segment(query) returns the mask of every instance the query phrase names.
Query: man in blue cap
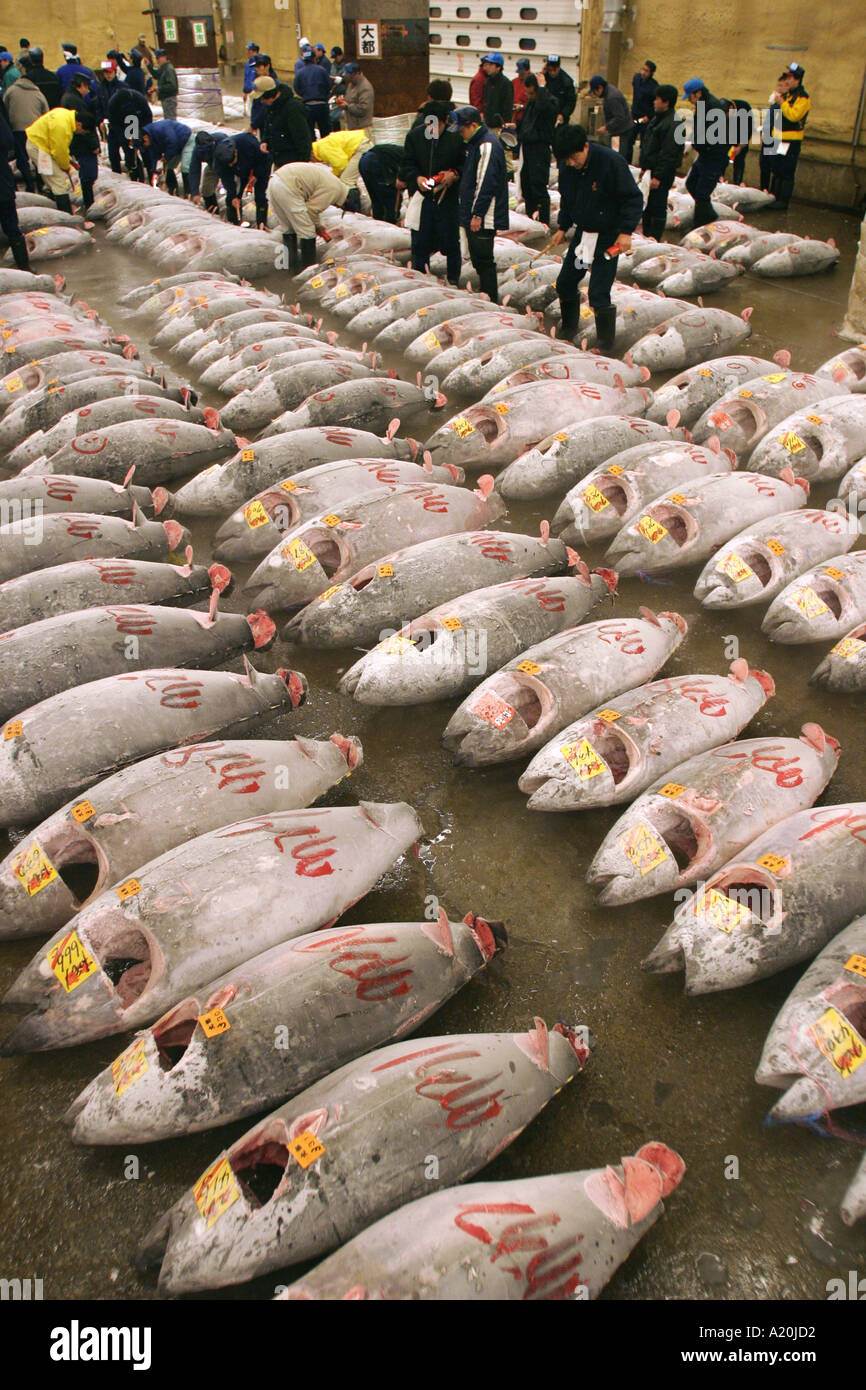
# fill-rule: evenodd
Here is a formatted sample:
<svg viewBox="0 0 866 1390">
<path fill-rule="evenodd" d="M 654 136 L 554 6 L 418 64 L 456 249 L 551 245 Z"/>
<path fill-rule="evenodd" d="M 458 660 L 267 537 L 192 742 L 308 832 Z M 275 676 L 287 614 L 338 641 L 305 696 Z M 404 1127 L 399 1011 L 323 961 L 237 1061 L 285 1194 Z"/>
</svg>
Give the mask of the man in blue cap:
<svg viewBox="0 0 866 1390">
<path fill-rule="evenodd" d="M 698 156 L 689 170 L 685 185 L 686 191 L 694 198 L 695 208 L 693 226 L 696 228 L 714 220 L 716 215 L 712 204 L 712 194 L 728 163 L 730 144 L 727 116 L 731 103 L 710 93 L 702 79 L 694 78 L 685 82 L 683 92 L 694 109 L 692 145 Z"/>
<path fill-rule="evenodd" d="M 246 109 L 247 100 L 252 92 L 254 82 L 258 75 L 255 64 L 256 57 L 260 51 L 260 46 L 251 40 L 246 46 L 247 55 L 245 65 L 242 93 L 244 98 L 244 104 Z"/>
<path fill-rule="evenodd" d="M 490 132 L 498 132 L 512 122 L 514 99 L 514 90 L 510 80 L 504 74 L 504 58 L 500 52 L 488 52 L 482 60 L 482 67 L 486 75 L 484 94 L 484 122 Z"/>
<path fill-rule="evenodd" d="M 213 167 L 225 190 L 227 219 L 230 223 L 239 224 L 243 193 L 252 180 L 256 211 L 256 226 L 266 229 L 268 214 L 267 187 L 270 174 L 271 162 L 267 154 L 262 150 L 256 137 L 251 132 L 240 132 L 217 142 L 214 149 Z"/>
<path fill-rule="evenodd" d="M 458 130 L 466 149 L 466 158 L 461 177 L 459 197 L 460 224 L 466 236 L 470 260 L 478 274 L 481 293 L 487 294 L 493 303 L 498 303 L 498 281 L 493 249 L 495 232 L 506 232 L 509 226 L 508 183 L 504 152 L 499 142 L 482 121 L 478 110 L 470 105 L 456 108 L 449 118 L 448 130 Z"/>
<path fill-rule="evenodd" d="M 154 122 L 142 130 L 141 139 L 142 155 L 151 177 L 155 175 L 160 161 L 164 162 L 166 190 L 174 196 L 179 192 L 175 170 L 180 166 L 188 145 L 190 159 L 194 142 L 191 128 L 173 119 L 163 119 Z"/>
<path fill-rule="evenodd" d="M 314 61 L 319 66 L 327 73 L 330 79 L 332 72 L 332 65 L 327 55 L 327 51 L 323 43 L 319 42 L 314 45 Z"/>
<path fill-rule="evenodd" d="M 312 138 L 318 129 L 320 139 L 331 133 L 331 125 L 329 107 L 331 84 L 329 75 L 315 60 L 312 48 L 306 48 L 302 55 L 303 60 L 301 68 L 295 72 L 294 89 L 298 97 L 302 102 Z"/>
<path fill-rule="evenodd" d="M 572 341 L 580 326 L 579 286 L 588 269 L 578 254 L 584 232 L 596 232 L 597 238 L 589 279 L 589 304 L 595 315 L 598 350 L 607 354 L 615 347 L 616 309 L 611 303 L 610 291 L 616 273 L 618 253 L 630 251 L 632 234 L 643 212 L 643 198 L 625 160 L 616 150 L 589 141 L 584 127 L 576 124 L 559 128 L 553 147 L 559 162 L 560 206 L 557 229 L 551 244 L 559 245 L 573 226 L 574 232 L 556 284 L 562 312 L 561 337 Z"/>
</svg>

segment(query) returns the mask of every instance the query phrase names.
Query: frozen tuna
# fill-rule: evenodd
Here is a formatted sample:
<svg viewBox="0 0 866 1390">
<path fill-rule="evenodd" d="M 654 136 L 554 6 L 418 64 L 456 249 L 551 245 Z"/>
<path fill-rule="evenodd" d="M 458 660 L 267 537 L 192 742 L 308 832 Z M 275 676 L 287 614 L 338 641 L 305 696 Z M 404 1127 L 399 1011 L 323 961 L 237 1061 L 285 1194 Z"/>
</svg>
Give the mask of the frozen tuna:
<svg viewBox="0 0 866 1390">
<path fill-rule="evenodd" d="M 594 468 L 624 451 L 645 443 L 665 443 L 688 440 L 686 433 L 677 427 L 679 416 L 674 410 L 663 424 L 625 415 L 605 415 L 585 421 L 548 435 L 502 470 L 496 478 L 496 489 L 506 499 L 525 500 L 566 491 Z"/>
<path fill-rule="evenodd" d="M 855 626 L 866 621 L 866 551 L 858 550 L 847 555 L 840 553 L 796 578 L 780 592 L 768 609 L 761 628 L 772 641 L 795 644 L 842 638 Z"/>
<path fill-rule="evenodd" d="M 705 607 L 717 609 L 742 608 L 772 599 L 795 577 L 821 561 L 849 550 L 859 536 L 859 522 L 845 513 L 805 508 L 769 518 L 742 532 L 716 550 L 699 576 L 694 593 Z"/>
</svg>

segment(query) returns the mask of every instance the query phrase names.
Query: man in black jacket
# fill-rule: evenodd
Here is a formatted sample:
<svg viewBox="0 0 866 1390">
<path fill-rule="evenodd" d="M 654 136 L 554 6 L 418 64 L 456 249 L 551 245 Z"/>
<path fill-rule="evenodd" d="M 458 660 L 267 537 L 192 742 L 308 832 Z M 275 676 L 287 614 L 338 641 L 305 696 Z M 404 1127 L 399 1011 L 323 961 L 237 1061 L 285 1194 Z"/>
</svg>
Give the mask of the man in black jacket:
<svg viewBox="0 0 866 1390">
<path fill-rule="evenodd" d="M 597 134 L 621 139 L 632 133 L 633 123 L 626 100 L 622 92 L 610 83 L 601 75 L 596 75 L 590 79 L 590 93 L 602 99 L 604 123 L 597 127 Z"/>
<path fill-rule="evenodd" d="M 141 131 L 153 122 L 153 115 L 147 99 L 139 92 L 124 85 L 109 100 L 108 107 L 110 164 L 113 172 L 120 173 L 120 151 L 123 151 L 126 170 L 132 180 L 145 181 L 144 168 L 139 154 Z"/>
<path fill-rule="evenodd" d="M 550 200 L 548 188 L 550 169 L 551 148 L 556 125 L 557 110 L 555 102 L 545 89 L 540 89 L 537 77 L 530 72 L 523 77 L 527 97 L 520 129 L 520 137 L 523 156 L 520 179 L 526 214 L 531 217 L 537 211 L 541 221 L 550 224 Z"/>
<path fill-rule="evenodd" d="M 726 168 L 730 143 L 727 116 L 731 103 L 710 93 L 701 79 L 693 78 L 684 83 L 684 94 L 694 108 L 694 124 L 692 144 L 698 156 L 690 168 L 685 187 L 695 201 L 694 228 L 712 221 L 716 216 L 712 204 L 712 192 Z"/>
<path fill-rule="evenodd" d="M 263 149 L 271 156 L 273 168 L 277 169 L 288 163 L 309 161 L 312 150 L 312 139 L 303 104 L 286 84 L 274 82 L 272 78 L 265 76 L 256 79 L 253 89 L 261 105 L 261 114 L 252 127 L 258 130 Z"/>
<path fill-rule="evenodd" d="M 16 155 L 13 133 L 6 116 L 4 104 L 0 101 L 0 227 L 8 240 L 15 265 L 18 269 L 28 271 L 30 267 L 26 243 L 19 225 L 15 197 L 15 178 L 9 163 Z"/>
<path fill-rule="evenodd" d="M 643 213 L 642 227 L 644 235 L 663 241 L 667 215 L 667 198 L 683 155 L 685 144 L 683 123 L 676 113 L 677 88 L 669 84 L 659 85 L 654 98 L 654 116 L 645 128 L 641 142 L 640 164 L 642 172 L 650 171 L 650 189 Z"/>
<path fill-rule="evenodd" d="M 616 256 L 631 249 L 631 235 L 641 217 L 643 199 L 626 163 L 618 152 L 590 141 L 581 125 L 570 125 L 557 132 L 554 149 L 559 161 L 560 210 L 553 245 L 559 245 L 573 226 L 574 234 L 556 285 L 562 312 L 562 337 L 573 340 L 580 326 L 579 287 L 588 267 L 578 257 L 578 250 L 584 231 L 598 232 L 589 283 L 589 304 L 595 315 L 598 347 L 603 354 L 614 348 L 616 309 L 611 303 L 610 291 L 616 271 Z"/>
<path fill-rule="evenodd" d="M 455 285 L 459 282 L 462 261 L 459 234 L 459 181 L 465 159 L 465 149 L 458 133 L 445 130 L 453 106 L 450 100 L 430 100 L 422 106 L 418 118 L 405 139 L 399 178 L 406 185 L 410 199 L 417 193 L 423 197 L 417 229 L 411 230 L 412 267 L 426 273 L 432 253 L 439 251 L 446 256 L 448 282 Z"/>
<path fill-rule="evenodd" d="M 55 73 L 45 68 L 43 51 L 39 46 L 30 47 L 27 74 L 30 79 L 43 93 L 50 108 L 59 107 L 62 102 L 63 92 L 60 82 Z"/>
<path fill-rule="evenodd" d="M 635 140 L 641 137 L 654 113 L 654 101 L 659 85 L 654 76 L 656 63 L 646 60 L 632 78 L 633 94 L 631 112 L 633 123 L 631 131 L 620 139 L 620 152 L 632 164 Z"/>
<path fill-rule="evenodd" d="M 543 76 L 547 92 L 558 104 L 557 124 L 568 124 L 575 108 L 577 97 L 575 86 L 572 77 L 561 68 L 559 55 L 548 55 L 543 68 Z"/>
<path fill-rule="evenodd" d="M 509 226 L 508 183 L 504 152 L 500 143 L 484 124 L 477 109 L 466 106 L 457 108 L 449 117 L 448 128 L 458 130 L 466 148 L 466 159 L 461 176 L 459 198 L 461 227 L 465 230 L 470 260 L 478 274 L 481 292 L 487 294 L 493 303 L 498 303 L 498 280 L 494 254 L 495 232 L 507 231 Z"/>
<path fill-rule="evenodd" d="M 511 123 L 513 112 L 513 87 L 511 82 L 504 74 L 504 60 L 501 53 L 492 52 L 485 55 L 482 66 L 487 76 L 484 91 L 484 122 L 491 131 L 498 135 L 503 127 Z"/>
<path fill-rule="evenodd" d="M 70 144 L 70 153 L 77 162 L 81 187 L 83 208 L 85 213 L 94 200 L 94 185 L 98 176 L 99 139 L 96 130 L 75 133 Z M 73 76 L 62 103 L 64 107 L 73 109 L 80 115 L 93 117 L 97 122 L 100 118 L 95 98 L 91 91 L 91 79 L 85 70 Z"/>
<path fill-rule="evenodd" d="M 399 217 L 399 206 L 402 201 L 402 192 L 406 185 L 400 176 L 400 169 L 403 162 L 404 150 L 402 145 L 391 143 L 378 143 L 361 155 L 359 162 L 359 173 L 364 182 L 371 201 L 372 218 L 396 224 Z"/>
</svg>

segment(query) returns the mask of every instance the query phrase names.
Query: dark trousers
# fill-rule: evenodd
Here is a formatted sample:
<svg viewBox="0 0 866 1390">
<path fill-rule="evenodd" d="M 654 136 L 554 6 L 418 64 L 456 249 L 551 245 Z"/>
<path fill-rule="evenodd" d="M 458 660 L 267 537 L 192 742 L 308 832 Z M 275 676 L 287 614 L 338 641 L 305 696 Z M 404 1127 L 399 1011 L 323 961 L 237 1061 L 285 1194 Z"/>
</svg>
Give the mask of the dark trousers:
<svg viewBox="0 0 866 1390">
<path fill-rule="evenodd" d="M 369 194 L 372 206 L 372 216 L 376 219 L 394 223 L 398 221 L 397 202 L 398 193 L 395 184 L 384 180 L 379 158 L 375 150 L 369 150 L 362 155 L 359 162 L 359 171 Z"/>
<path fill-rule="evenodd" d="M 762 152 L 760 158 L 760 180 L 762 189 L 774 193 L 777 199 L 787 205 L 793 191 L 797 166 L 803 141 L 791 141 L 786 154 L 767 155 Z"/>
<path fill-rule="evenodd" d="M 548 187 L 548 181 L 550 170 L 550 147 L 544 144 L 532 144 L 523 147 L 523 157 L 520 178 L 521 191 L 524 199 L 526 215 L 531 217 L 537 210 L 540 220 L 547 224 L 550 224 L 550 201 Z"/>
<path fill-rule="evenodd" d="M 86 210 L 93 201 L 94 196 L 93 189 L 98 176 L 98 158 L 95 153 L 77 155 L 77 159 L 79 166 L 79 177 L 81 185 L 83 206 Z"/>
<path fill-rule="evenodd" d="M 710 158 L 703 154 L 699 155 L 689 170 L 685 186 L 687 192 L 694 198 L 695 206 L 694 227 L 698 227 L 714 219 L 716 215 L 712 206 L 712 194 L 727 164 L 727 150 L 723 154 Z"/>
<path fill-rule="evenodd" d="M 473 232 L 467 228 L 467 236 L 470 260 L 478 275 L 480 291 L 487 294 L 493 303 L 498 303 L 498 281 L 493 249 L 494 241 L 494 231 L 485 231 Z"/>
<path fill-rule="evenodd" d="M 446 195 L 441 203 L 434 197 L 426 198 L 422 209 L 419 230 L 411 232 L 412 268 L 424 272 L 428 271 L 430 258 L 434 252 L 439 251 L 446 256 L 447 266 L 446 272 L 448 281 L 455 285 L 459 282 L 462 265 L 459 231 L 459 210 L 456 197 Z"/>
<path fill-rule="evenodd" d="M 131 177 L 140 181 L 145 181 L 144 169 L 137 146 L 123 138 L 123 128 L 109 125 L 108 134 L 108 146 L 110 166 L 115 173 L 121 173 L 121 153 L 122 151 L 126 171 Z"/>
<path fill-rule="evenodd" d="M 668 183 L 662 182 L 658 188 L 650 188 L 643 213 L 642 222 L 643 235 L 654 237 L 661 242 L 663 238 L 667 217 L 667 198 L 673 181 Z"/>
<path fill-rule="evenodd" d="M 328 103 L 308 103 L 304 103 L 305 113 L 311 135 L 314 139 L 317 127 L 320 138 L 324 138 L 331 133 L 331 123 Z"/>
<path fill-rule="evenodd" d="M 744 178 L 746 161 L 748 153 L 748 146 L 736 154 L 732 162 L 732 169 L 731 182 L 736 185 L 741 185 Z"/>
<path fill-rule="evenodd" d="M 15 149 L 15 162 L 20 173 L 26 189 L 32 191 L 34 187 L 33 175 L 26 149 L 27 130 L 15 130 L 13 134 Z"/>
<path fill-rule="evenodd" d="M 0 228 L 7 239 L 11 248 L 14 260 L 18 268 L 27 268 L 27 254 L 25 241 L 19 225 L 16 205 L 13 192 L 10 196 L 0 196 Z"/>
<path fill-rule="evenodd" d="M 576 228 L 556 283 L 556 289 L 562 308 L 563 336 L 572 337 L 579 327 L 579 286 L 586 273 L 586 268 L 579 269 L 575 263 L 577 252 L 583 233 L 583 228 Z M 594 311 L 611 307 L 610 291 L 616 274 L 617 258 L 605 259 L 604 253 L 616 238 L 616 230 L 607 229 L 599 232 L 595 251 L 590 271 L 589 290 L 589 304 Z"/>
<path fill-rule="evenodd" d="M 633 161 L 633 153 L 636 140 L 643 127 L 633 124 L 627 132 L 619 136 L 619 152 L 626 160 L 630 165 Z"/>
</svg>

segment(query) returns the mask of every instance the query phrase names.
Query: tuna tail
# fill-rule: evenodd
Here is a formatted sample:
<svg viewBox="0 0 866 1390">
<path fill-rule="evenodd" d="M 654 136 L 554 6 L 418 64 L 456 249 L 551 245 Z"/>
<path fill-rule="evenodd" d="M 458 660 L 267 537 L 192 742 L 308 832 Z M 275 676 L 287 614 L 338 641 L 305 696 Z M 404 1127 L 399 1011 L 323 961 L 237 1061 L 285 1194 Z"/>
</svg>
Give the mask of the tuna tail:
<svg viewBox="0 0 866 1390">
<path fill-rule="evenodd" d="M 220 594 L 229 594 L 233 585 L 233 578 L 229 569 L 223 565 L 216 563 L 209 567 L 208 572 L 213 590 Z M 190 566 L 192 562 L 192 547 L 188 547 L 187 556 Z"/>
<path fill-rule="evenodd" d="M 650 1162 L 662 1175 L 662 1197 L 667 1197 L 679 1184 L 686 1171 L 686 1165 L 680 1155 L 659 1141 L 650 1141 L 637 1151 L 636 1158 Z"/>
<path fill-rule="evenodd" d="M 270 615 L 263 610 L 258 610 L 247 615 L 246 619 L 252 633 L 255 650 L 264 650 L 270 647 L 275 639 L 276 631 L 276 626 Z M 216 588 L 213 592 L 212 606 L 215 611 L 218 594 Z"/>
<path fill-rule="evenodd" d="M 560 1021 L 554 1026 L 553 1032 L 563 1036 L 572 1047 L 581 1069 L 585 1066 L 596 1043 L 594 1035 L 584 1026 L 572 1026 Z"/>
<path fill-rule="evenodd" d="M 220 427 L 219 411 L 212 407 L 206 407 L 203 409 L 204 423 L 209 429 L 216 430 Z"/>
<path fill-rule="evenodd" d="M 618 575 L 615 570 L 606 568 L 596 568 L 593 572 L 603 579 L 608 588 L 611 595 L 615 596 L 617 591 Z"/>
<path fill-rule="evenodd" d="M 167 489 L 161 486 L 157 486 L 152 491 L 152 495 L 154 511 L 154 517 L 158 517 L 167 507 L 170 499 Z"/>
<path fill-rule="evenodd" d="M 343 755 L 347 763 L 348 773 L 354 771 L 363 761 L 363 749 L 360 740 L 352 736 L 345 736 L 336 732 L 331 735 L 330 741 L 335 744 Z"/>
<path fill-rule="evenodd" d="M 718 455 L 721 451 L 721 447 L 719 439 L 717 435 L 711 435 L 707 440 L 705 446 L 711 451 Z"/>
<path fill-rule="evenodd" d="M 401 422 L 399 418 L 394 418 L 389 423 L 386 431 L 385 438 L 389 441 L 393 439 L 400 427 Z"/>
<path fill-rule="evenodd" d="M 492 492 L 494 485 L 494 479 L 492 475 L 486 474 L 479 477 L 478 482 L 478 486 L 474 491 L 476 495 L 480 497 L 482 501 L 486 501 Z"/>
<path fill-rule="evenodd" d="M 741 316 L 744 322 L 748 324 L 752 315 L 754 311 L 752 306 L 749 306 L 742 311 Z"/>
<path fill-rule="evenodd" d="M 429 450 L 425 450 L 422 457 L 422 465 L 425 471 L 432 473 L 433 466 L 432 455 Z"/>
<path fill-rule="evenodd" d="M 184 529 L 180 523 L 175 520 L 168 520 L 161 522 L 164 528 L 169 542 L 170 549 L 173 553 L 179 544 L 183 536 Z"/>
<path fill-rule="evenodd" d="M 470 912 L 465 915 L 463 920 L 473 936 L 485 963 L 489 961 L 497 952 L 505 949 L 508 942 L 507 932 L 503 923 L 499 921 L 488 921 Z"/>
<path fill-rule="evenodd" d="M 667 412 L 666 419 L 667 426 L 671 429 L 674 429 L 679 423 L 681 416 L 680 410 L 672 409 Z"/>
<path fill-rule="evenodd" d="M 790 366 L 791 358 L 791 354 L 789 350 L 785 349 L 781 349 L 773 354 L 773 360 L 780 366 L 786 369 Z"/>
<path fill-rule="evenodd" d="M 542 545 L 547 545 L 550 537 L 550 523 L 546 520 L 542 520 L 540 524 L 540 538 Z"/>
<path fill-rule="evenodd" d="M 639 1224 L 652 1214 L 662 1199 L 665 1182 L 662 1174 L 653 1163 L 642 1157 L 623 1157 L 622 1162 L 622 1178 L 611 1166 L 591 1173 L 584 1182 L 584 1191 L 596 1207 L 617 1227 L 624 1230 Z"/>
<path fill-rule="evenodd" d="M 454 956 L 454 947 L 450 923 L 446 911 L 440 907 L 437 922 L 424 922 L 422 929 L 424 934 L 428 936 L 441 951 L 450 956 Z"/>
<path fill-rule="evenodd" d="M 815 723 L 807 723 L 802 726 L 800 738 L 806 745 L 815 749 L 820 755 L 828 744 L 838 754 L 840 750 L 840 744 L 838 740 L 826 734 L 820 725 Z"/>
</svg>

